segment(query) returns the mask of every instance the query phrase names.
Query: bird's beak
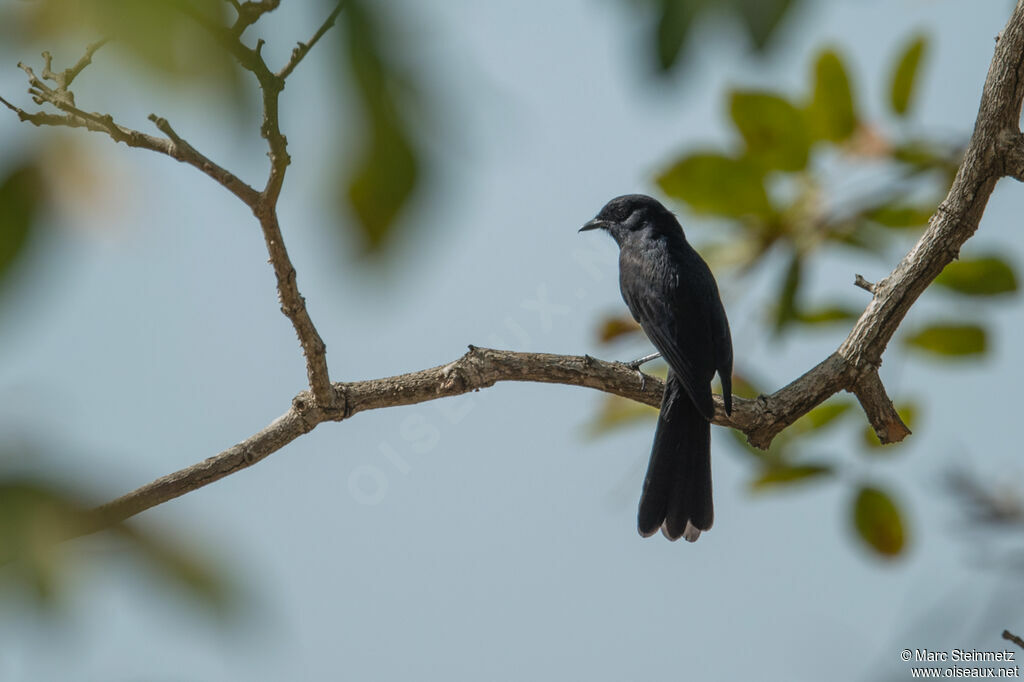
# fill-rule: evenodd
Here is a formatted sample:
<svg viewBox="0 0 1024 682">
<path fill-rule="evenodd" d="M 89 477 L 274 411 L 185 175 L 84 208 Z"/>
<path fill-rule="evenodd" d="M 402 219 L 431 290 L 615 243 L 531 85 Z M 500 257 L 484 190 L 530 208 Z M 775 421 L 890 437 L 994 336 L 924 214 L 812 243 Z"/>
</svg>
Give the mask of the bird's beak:
<svg viewBox="0 0 1024 682">
<path fill-rule="evenodd" d="M 608 229 L 609 225 L 608 221 L 595 218 L 586 223 L 583 227 L 580 228 L 579 232 L 592 230 L 597 229 Z"/>
</svg>

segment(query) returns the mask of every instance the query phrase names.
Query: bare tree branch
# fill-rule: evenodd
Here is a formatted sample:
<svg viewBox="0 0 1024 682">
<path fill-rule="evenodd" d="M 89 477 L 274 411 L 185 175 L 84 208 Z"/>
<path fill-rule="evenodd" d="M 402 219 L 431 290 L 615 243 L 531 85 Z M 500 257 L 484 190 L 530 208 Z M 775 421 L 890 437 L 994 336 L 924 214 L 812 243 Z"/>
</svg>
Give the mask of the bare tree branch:
<svg viewBox="0 0 1024 682">
<path fill-rule="evenodd" d="M 320 39 L 334 24 L 343 7 L 342 2 L 338 2 L 335 8 L 307 43 L 300 43 L 294 48 L 289 61 L 277 74 L 280 79 L 285 80 L 305 56 Z"/>
<path fill-rule="evenodd" d="M 1002 174 L 1024 182 L 1024 135 L 1015 130 L 1007 130 L 999 141 L 1004 165 Z"/>
<path fill-rule="evenodd" d="M 448 365 L 383 379 L 329 384 L 324 348 L 295 285 L 295 273 L 281 240 L 275 205 L 289 159 L 279 125 L 277 104 L 284 78 L 268 70 L 258 48 L 247 48 L 232 29 L 211 27 L 243 67 L 255 74 L 263 90 L 264 119 L 261 131 L 270 146 L 271 174 L 253 209 L 263 228 L 277 279 L 283 309 L 295 327 L 305 354 L 312 391 L 297 395 L 288 412 L 262 431 L 214 457 L 148 484 L 95 510 L 91 530 L 99 529 L 250 466 L 325 421 L 340 421 L 365 410 L 417 403 L 479 390 L 500 381 L 530 381 L 590 387 L 655 406 L 659 404 L 664 384 L 651 376 L 642 381 L 629 366 L 582 357 L 523 353 L 475 348 Z M 1004 175 L 1024 177 L 1024 159 L 1019 122 L 1024 89 L 1024 0 L 1019 0 L 997 44 L 984 87 L 974 131 L 953 184 L 917 243 L 886 278 L 873 285 L 858 277 L 858 284 L 874 295 L 840 348 L 813 368 L 773 394 L 752 400 L 735 399 L 732 417 L 725 416 L 720 398 L 716 398 L 715 423 L 742 430 L 754 446 L 767 448 L 777 433 L 842 389 L 855 393 L 876 433 L 885 442 L 896 442 L 910 433 L 893 408 L 877 372 L 885 348 L 914 302 L 975 232 L 995 182 Z M 278 5 L 272 0 L 239 4 L 239 17 L 256 18 Z M 111 135 L 109 117 L 75 119 L 74 125 L 99 128 Z M 157 122 L 174 143 L 169 125 Z"/>
<path fill-rule="evenodd" d="M 878 437 L 881 443 L 888 444 L 902 441 L 911 432 L 895 409 L 885 390 L 877 371 L 868 371 L 860 376 L 856 384 L 851 389 L 858 399 Z"/>
<path fill-rule="evenodd" d="M 277 201 L 291 160 L 287 150 L 287 140 L 281 131 L 279 116 L 279 98 L 285 82 L 283 75 L 272 73 L 261 54 L 262 41 L 257 42 L 257 48 L 250 48 L 241 41 L 241 33 L 264 14 L 277 8 L 279 0 L 241 3 L 237 20 L 231 30 L 212 24 L 201 14 L 189 12 L 192 17 L 209 31 L 236 59 L 241 67 L 255 75 L 262 93 L 263 117 L 260 131 L 269 148 L 270 169 L 266 185 L 252 208 L 260 223 L 276 279 L 281 309 L 292 323 L 305 356 L 308 382 L 317 401 L 326 409 L 334 406 L 335 395 L 331 387 L 326 355 L 326 346 L 313 323 L 297 285 L 296 272 L 285 247 L 276 210 Z M 311 42 L 310 47 L 334 22 L 339 6 Z M 293 53 L 293 68 L 301 58 L 296 59 Z"/>
<path fill-rule="evenodd" d="M 19 119 L 37 126 L 60 126 L 85 129 L 106 134 L 116 142 L 122 142 L 131 147 L 145 149 L 166 155 L 200 170 L 247 204 L 255 204 L 260 193 L 233 174 L 211 160 L 179 137 L 164 139 L 143 133 L 116 123 L 111 116 L 86 112 L 63 100 L 59 106 L 54 100 L 44 99 L 66 113 L 62 115 L 43 112 L 27 112 L 0 97 L 0 102 L 18 115 Z M 150 121 L 167 123 L 163 120 L 151 115 Z"/>
<path fill-rule="evenodd" d="M 86 533 L 99 530 L 252 465 L 324 421 L 340 421 L 358 412 L 400 405 L 408 405 L 466 393 L 491 386 L 500 381 L 523 381 L 566 384 L 594 388 L 652 405 L 660 404 L 663 383 L 655 377 L 647 377 L 643 388 L 635 370 L 624 364 L 606 362 L 587 357 L 511 352 L 471 347 L 461 358 L 445 365 L 389 378 L 334 384 L 343 407 L 325 411 L 308 391 L 293 398 L 291 409 L 267 427 L 244 441 L 200 463 L 163 477 L 96 509 L 94 521 L 86 526 Z M 734 409 L 734 419 L 753 402 L 740 400 Z M 724 415 L 719 400 L 719 424 Z"/>
<path fill-rule="evenodd" d="M 1007 630 L 1004 630 L 1002 634 L 1002 638 L 1006 640 L 1010 641 L 1022 648 L 1024 648 L 1024 639 L 1014 634 Z"/>
<path fill-rule="evenodd" d="M 864 289 L 870 293 L 874 294 L 875 290 L 875 284 L 868 281 L 861 274 L 856 274 L 854 284 L 858 287 Z"/>
<path fill-rule="evenodd" d="M 66 90 L 81 71 L 87 66 L 91 64 L 92 58 L 96 51 L 109 41 L 108 37 L 87 46 L 85 53 L 75 65 L 58 73 L 53 73 L 51 69 L 52 58 L 49 52 L 44 52 L 43 57 L 45 61 L 45 68 L 43 74 L 44 78 L 54 81 L 60 90 Z"/>
<path fill-rule="evenodd" d="M 110 114 L 90 113 L 78 108 L 68 87 L 73 80 L 91 60 L 92 56 L 106 41 L 89 45 L 84 57 L 72 67 L 61 72 L 53 72 L 50 53 L 43 53 L 45 64 L 42 80 L 28 66 L 18 63 L 29 77 L 30 91 L 36 104 L 49 104 L 65 113 L 27 112 L 0 98 L 1 102 L 17 114 L 21 120 L 40 125 L 80 127 L 106 134 L 116 141 L 162 153 L 200 169 L 243 201 L 259 220 L 276 280 L 281 309 L 292 323 L 301 345 L 306 362 L 308 382 L 314 394 L 324 407 L 331 407 L 335 396 L 331 388 L 326 358 L 326 347 L 308 313 L 304 299 L 297 286 L 296 272 L 285 246 L 276 210 L 276 206 L 290 158 L 287 152 L 287 140 L 280 130 L 278 101 L 285 81 L 267 67 L 258 49 L 247 48 L 238 37 L 243 29 L 280 3 L 274 0 L 246 2 L 239 5 L 239 18 L 232 30 L 214 25 L 203 15 L 188 9 L 187 2 L 181 7 L 216 37 L 244 68 L 256 76 L 263 95 L 263 121 L 260 134 L 268 141 L 270 166 L 267 184 L 261 193 L 203 155 L 176 133 L 165 118 L 151 114 L 149 118 L 167 137 L 163 140 L 117 124 Z M 314 38 L 318 39 L 330 27 L 326 23 Z M 46 84 L 47 79 L 54 82 L 55 88 Z"/>
</svg>

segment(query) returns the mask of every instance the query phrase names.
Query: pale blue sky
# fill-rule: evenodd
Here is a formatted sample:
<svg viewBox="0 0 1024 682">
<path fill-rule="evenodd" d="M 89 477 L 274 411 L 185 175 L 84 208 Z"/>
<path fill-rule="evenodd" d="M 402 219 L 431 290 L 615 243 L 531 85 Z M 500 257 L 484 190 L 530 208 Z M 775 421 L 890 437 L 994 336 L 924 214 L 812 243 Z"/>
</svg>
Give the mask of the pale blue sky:
<svg viewBox="0 0 1024 682">
<path fill-rule="evenodd" d="M 901 648 L 999 648 L 1001 628 L 1024 630 L 1017 575 L 986 568 L 940 481 L 946 467 L 961 461 L 1010 487 L 1021 487 L 1015 390 L 1023 377 L 1011 346 L 1024 334 L 1017 300 L 991 307 L 993 353 L 981 363 L 950 367 L 888 354 L 882 372 L 893 394 L 918 397 L 927 409 L 911 442 L 890 458 L 868 460 L 855 452 L 856 428 L 843 429 L 817 446 L 842 472 L 833 482 L 778 494 L 750 496 L 750 469 L 723 429 L 713 429 L 716 524 L 696 545 L 638 538 L 634 510 L 652 433 L 646 425 L 590 441 L 583 432 L 601 397 L 584 389 L 532 384 L 502 385 L 459 399 L 361 414 L 346 423 L 324 425 L 257 466 L 146 513 L 141 519 L 209 548 L 251 598 L 242 626 L 224 630 L 118 559 L 97 563 L 56 619 L 13 608 L 0 621 L 0 678 L 7 680 L 373 680 L 906 679 Z M 630 14 L 612 0 L 535 5 L 454 1 L 409 9 L 423 39 L 417 59 L 445 77 L 434 145 L 446 160 L 437 193 L 408 212 L 412 233 L 390 271 L 370 274 L 336 235 L 324 196 L 329 168 L 322 133 L 342 115 L 321 93 L 332 69 L 330 49 L 315 50 L 287 84 L 281 115 L 294 163 L 280 204 L 284 231 L 310 311 L 327 343 L 335 379 L 374 378 L 449 362 L 470 344 L 627 358 L 644 347 L 598 349 L 593 330 L 600 315 L 621 309 L 613 242 L 575 230 L 614 194 L 652 190 L 651 173 L 680 150 L 723 140 L 722 91 L 733 84 L 803 88 L 810 54 L 832 42 L 849 58 L 860 102 L 880 115 L 885 70 L 905 37 L 920 28 L 934 38 L 916 121 L 935 135 L 969 135 L 993 45 L 1011 4 L 916 0 L 807 3 L 773 61 L 759 65 L 744 58 L 728 35 L 715 37 L 671 83 L 644 80 Z M 14 282 L 0 292 L 0 390 L 5 430 L 39 443 L 38 457 L 11 466 L 46 470 L 112 497 L 224 449 L 282 414 L 306 379 L 297 342 L 278 306 L 259 228 L 239 202 L 193 169 L 80 132 L 72 136 L 115 170 L 98 178 L 102 202 L 65 207 Z M 83 75 L 77 101 L 144 128 L 150 110 L 167 116 L 191 142 L 251 182 L 262 184 L 264 156 L 254 126 L 232 131 L 226 110 Z M 755 303 L 738 295 L 774 281 L 759 274 L 740 283 L 723 282 L 739 362 L 774 388 L 802 372 L 839 344 L 841 330 L 774 345 L 764 338 Z M 848 529 L 848 497 L 860 479 L 877 480 L 900 495 L 913 538 L 907 556 L 889 565 L 863 552 Z M 1019 264 L 1024 188 L 1003 181 L 970 247 L 997 246 Z M 813 288 L 864 304 L 852 273 L 883 277 L 900 253 L 883 262 L 834 256 L 813 268 Z M 265 20 L 281 33 L 264 51 L 279 60 L 319 19 L 287 6 Z M 0 94 L 27 102 L 17 54 L 0 46 Z M 0 136 L 5 150 L 53 136 L 0 114 Z M 351 492 L 352 473 L 370 470 L 387 485 L 376 505 Z M 948 299 L 926 293 L 913 317 L 946 308 Z M 121 55 L 102 52 L 91 69 L 117 72 Z M 560 308 L 546 320 L 530 306 L 542 295 Z M 92 539 L 78 544 L 88 553 L 108 546 Z M 580 251 L 591 252 L 598 269 L 580 264 Z M 710 233 L 686 225 L 697 244 Z"/>
</svg>

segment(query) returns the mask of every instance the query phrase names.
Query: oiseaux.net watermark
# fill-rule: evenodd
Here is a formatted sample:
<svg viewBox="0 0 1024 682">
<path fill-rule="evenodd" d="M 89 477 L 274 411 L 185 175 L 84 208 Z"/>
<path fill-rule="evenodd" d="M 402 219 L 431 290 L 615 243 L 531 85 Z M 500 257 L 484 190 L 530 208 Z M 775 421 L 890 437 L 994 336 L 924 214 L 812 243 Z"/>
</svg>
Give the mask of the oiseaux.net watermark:
<svg viewBox="0 0 1024 682">
<path fill-rule="evenodd" d="M 1016 652 L 1012 650 L 985 650 L 956 648 L 947 650 L 937 650 L 921 648 L 909 649 L 901 650 L 899 656 L 902 661 L 910 664 L 910 674 L 912 678 L 931 679 L 964 678 L 985 679 L 1008 678 L 1020 678 L 1020 669 L 1016 662 Z"/>
</svg>

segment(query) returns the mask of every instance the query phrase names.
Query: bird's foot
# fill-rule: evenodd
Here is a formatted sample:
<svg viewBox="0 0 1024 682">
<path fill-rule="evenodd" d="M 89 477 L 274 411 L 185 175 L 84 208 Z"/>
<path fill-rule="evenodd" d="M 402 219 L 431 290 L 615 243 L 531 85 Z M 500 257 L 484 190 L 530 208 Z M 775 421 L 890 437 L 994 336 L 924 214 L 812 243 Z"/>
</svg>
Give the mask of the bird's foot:
<svg viewBox="0 0 1024 682">
<path fill-rule="evenodd" d="M 639 368 L 644 364 L 661 356 L 660 353 L 654 353 L 624 364 L 637 373 L 641 384 L 641 391 L 646 391 L 646 375 Z"/>
<path fill-rule="evenodd" d="M 638 370 L 644 364 L 660 357 L 661 357 L 661 353 L 654 353 L 624 364 L 634 370 Z"/>
</svg>

